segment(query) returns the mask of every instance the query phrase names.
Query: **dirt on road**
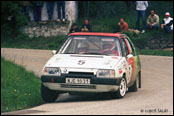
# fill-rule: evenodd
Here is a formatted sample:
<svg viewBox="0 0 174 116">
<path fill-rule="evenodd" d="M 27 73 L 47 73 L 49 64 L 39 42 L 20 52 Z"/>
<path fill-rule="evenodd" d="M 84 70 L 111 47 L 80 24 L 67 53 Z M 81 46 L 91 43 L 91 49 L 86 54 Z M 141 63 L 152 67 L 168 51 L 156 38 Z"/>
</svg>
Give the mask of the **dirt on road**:
<svg viewBox="0 0 174 116">
<path fill-rule="evenodd" d="M 82 96 L 72 96 L 67 94 L 63 94 L 59 97 L 55 103 L 48 103 L 28 109 L 12 112 L 4 113 L 0 114 L 9 115 L 13 114 L 17 115 L 21 114 L 40 115 L 45 115 L 52 114 L 61 115 L 59 114 L 66 115 L 107 115 L 111 114 L 112 115 L 138 114 L 142 115 L 155 114 L 167 115 L 165 114 L 173 114 L 173 57 L 156 56 L 152 56 L 140 55 L 140 57 L 142 68 L 142 88 L 137 91 L 139 92 L 128 92 L 123 99 L 113 99 L 100 96 L 102 95 L 88 97 Z M 27 70 L 32 71 L 39 77 L 41 74 L 42 69 L 47 60 L 52 56 L 51 50 L 42 50 L 20 49 L 13 49 L 1 48 L 1 56 L 4 56 L 5 58 L 25 67 Z"/>
</svg>

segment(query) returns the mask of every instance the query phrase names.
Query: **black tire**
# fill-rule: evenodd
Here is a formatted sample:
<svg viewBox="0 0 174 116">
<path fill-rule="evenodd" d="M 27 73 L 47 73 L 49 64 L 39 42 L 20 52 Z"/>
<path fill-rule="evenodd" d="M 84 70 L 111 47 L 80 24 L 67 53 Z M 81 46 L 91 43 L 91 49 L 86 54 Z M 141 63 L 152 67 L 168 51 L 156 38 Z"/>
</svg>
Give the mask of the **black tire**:
<svg viewBox="0 0 174 116">
<path fill-rule="evenodd" d="M 134 92 L 138 91 L 138 88 L 141 88 L 141 73 L 139 72 L 138 76 L 135 81 L 133 85 L 131 87 L 130 86 L 128 90 L 130 91 L 128 92 Z"/>
<path fill-rule="evenodd" d="M 141 84 L 141 72 L 139 72 L 139 87 L 140 89 L 142 85 Z"/>
<path fill-rule="evenodd" d="M 111 93 L 111 97 L 115 99 L 115 98 L 118 99 L 122 98 L 126 95 L 127 87 L 127 83 L 125 78 L 123 77 L 120 83 L 120 85 L 118 91 L 116 92 Z"/>
<path fill-rule="evenodd" d="M 42 84 L 41 89 L 41 93 L 42 99 L 46 102 L 50 103 L 51 102 L 55 102 L 59 94 L 57 91 L 53 90 L 51 90 L 46 87 Z"/>
</svg>

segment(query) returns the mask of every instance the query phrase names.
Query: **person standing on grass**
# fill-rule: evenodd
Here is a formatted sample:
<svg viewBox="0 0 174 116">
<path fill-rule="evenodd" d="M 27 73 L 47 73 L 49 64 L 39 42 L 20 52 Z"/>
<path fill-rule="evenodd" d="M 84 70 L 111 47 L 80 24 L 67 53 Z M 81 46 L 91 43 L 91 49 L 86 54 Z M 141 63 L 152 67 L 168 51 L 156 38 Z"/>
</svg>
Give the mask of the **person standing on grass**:
<svg viewBox="0 0 174 116">
<path fill-rule="evenodd" d="M 145 31 L 146 23 L 146 10 L 148 6 L 148 2 L 146 1 L 136 1 L 136 29 L 139 30 L 140 30 L 139 24 L 140 20 L 140 16 L 142 19 L 143 24 L 142 33 L 146 32 Z"/>
<path fill-rule="evenodd" d="M 48 20 L 50 20 L 51 22 L 52 19 L 54 7 L 54 1 L 47 1 L 46 3 L 48 16 Z"/>
<path fill-rule="evenodd" d="M 33 11 L 34 17 L 34 21 L 37 22 L 41 21 L 41 13 L 43 5 L 43 1 L 33 1 L 33 5 L 34 3 L 33 7 L 34 7 Z"/>
<path fill-rule="evenodd" d="M 60 22 L 62 17 L 62 22 L 65 22 L 65 1 L 58 1 L 57 3 L 57 7 L 58 17 L 57 22 Z M 62 15 L 61 13 L 62 10 Z M 63 18 L 62 16 L 63 14 Z"/>
<path fill-rule="evenodd" d="M 30 22 L 29 10 L 30 11 L 32 5 L 30 1 L 19 1 L 20 4 L 22 8 L 22 13 L 24 13 L 24 14 Z"/>
<path fill-rule="evenodd" d="M 149 16 L 147 20 L 147 28 L 152 29 L 158 29 L 159 27 L 159 16 L 156 14 L 155 14 L 154 10 L 151 10 L 151 14 Z"/>
<path fill-rule="evenodd" d="M 170 13 L 168 12 L 165 13 L 165 19 L 164 17 L 163 21 L 161 25 L 161 29 L 163 29 L 167 32 L 169 33 L 173 32 L 173 18 L 170 17 Z"/>
</svg>

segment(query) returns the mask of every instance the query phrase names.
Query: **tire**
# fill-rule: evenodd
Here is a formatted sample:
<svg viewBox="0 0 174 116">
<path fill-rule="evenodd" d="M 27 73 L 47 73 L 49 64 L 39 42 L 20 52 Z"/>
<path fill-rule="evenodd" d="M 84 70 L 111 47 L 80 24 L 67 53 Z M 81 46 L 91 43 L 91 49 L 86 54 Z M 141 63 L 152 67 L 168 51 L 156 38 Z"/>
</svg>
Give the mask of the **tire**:
<svg viewBox="0 0 174 116">
<path fill-rule="evenodd" d="M 138 77 L 137 77 L 135 82 L 134 83 L 130 88 L 129 86 L 129 91 L 132 92 L 137 92 L 139 87 L 140 89 L 141 87 L 141 73 L 139 71 Z"/>
<path fill-rule="evenodd" d="M 125 78 L 123 77 L 121 80 L 118 91 L 113 93 L 111 93 L 111 97 L 114 98 L 115 98 L 119 99 L 124 97 L 126 93 L 127 89 L 127 83 Z"/>
<path fill-rule="evenodd" d="M 41 93 L 42 99 L 46 102 L 50 103 L 51 102 L 55 102 L 59 94 L 57 91 L 53 90 L 51 90 L 46 87 L 42 84 L 41 87 Z"/>
<path fill-rule="evenodd" d="M 139 88 L 141 88 L 141 72 L 139 72 Z"/>
</svg>

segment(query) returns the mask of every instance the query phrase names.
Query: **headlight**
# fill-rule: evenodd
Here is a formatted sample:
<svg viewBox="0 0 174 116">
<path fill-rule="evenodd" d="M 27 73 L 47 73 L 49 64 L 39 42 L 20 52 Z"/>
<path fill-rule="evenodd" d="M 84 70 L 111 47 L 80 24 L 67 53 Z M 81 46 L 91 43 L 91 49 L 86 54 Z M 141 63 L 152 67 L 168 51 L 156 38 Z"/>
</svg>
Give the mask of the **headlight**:
<svg viewBox="0 0 174 116">
<path fill-rule="evenodd" d="M 106 78 L 110 78 L 108 77 L 113 78 L 115 77 L 115 71 L 113 70 L 98 70 L 97 73 L 97 77 Z"/>
<path fill-rule="evenodd" d="M 60 68 L 56 67 L 45 67 L 43 71 L 43 74 L 46 75 L 56 75 L 60 76 L 61 73 Z"/>
</svg>

